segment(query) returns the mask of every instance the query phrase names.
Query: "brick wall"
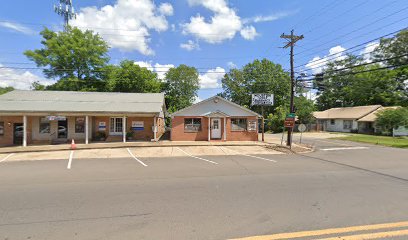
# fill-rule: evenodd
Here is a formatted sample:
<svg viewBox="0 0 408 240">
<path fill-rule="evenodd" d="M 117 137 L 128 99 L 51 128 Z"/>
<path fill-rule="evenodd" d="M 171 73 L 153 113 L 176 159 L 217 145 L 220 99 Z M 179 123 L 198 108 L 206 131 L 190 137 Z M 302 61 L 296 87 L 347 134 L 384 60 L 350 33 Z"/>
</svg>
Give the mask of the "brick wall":
<svg viewBox="0 0 408 240">
<path fill-rule="evenodd" d="M 0 146 L 9 146 L 13 145 L 13 137 L 14 139 L 13 132 L 13 127 L 14 123 L 23 123 L 23 117 L 21 116 L 0 116 L 0 122 L 4 122 L 4 135 L 0 135 Z M 27 144 L 30 144 L 32 141 L 32 119 L 31 117 L 27 117 Z"/>
<path fill-rule="evenodd" d="M 208 117 L 183 117 L 177 116 L 172 119 L 171 140 L 174 141 L 208 141 Z M 226 129 L 227 141 L 258 141 L 258 135 L 257 131 L 231 131 L 231 119 L 226 117 Z M 197 132 L 184 132 L 184 118 L 201 118 L 201 131 Z M 221 117 L 221 139 L 219 140 L 224 140 L 224 118 Z M 246 118 L 247 121 L 252 120 L 257 120 L 257 117 L 233 117 L 236 118 Z"/>
</svg>

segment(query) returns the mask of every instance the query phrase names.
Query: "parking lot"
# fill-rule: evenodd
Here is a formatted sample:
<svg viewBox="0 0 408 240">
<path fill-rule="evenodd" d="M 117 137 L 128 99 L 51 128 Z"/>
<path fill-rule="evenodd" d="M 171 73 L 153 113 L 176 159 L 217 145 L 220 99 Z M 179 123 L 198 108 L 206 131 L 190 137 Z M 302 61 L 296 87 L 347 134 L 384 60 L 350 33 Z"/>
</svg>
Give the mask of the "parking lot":
<svg viewBox="0 0 408 240">
<path fill-rule="evenodd" d="M 407 150 L 344 142 L 326 139 L 321 142 L 313 142 L 318 151 L 304 154 L 284 154 L 259 146 L 217 146 L 149 147 L 0 154 L 0 239 L 206 239 L 222 239 L 349 226 L 408 221 L 408 173 Z M 316 239 L 312 237 L 300 239 Z"/>
</svg>

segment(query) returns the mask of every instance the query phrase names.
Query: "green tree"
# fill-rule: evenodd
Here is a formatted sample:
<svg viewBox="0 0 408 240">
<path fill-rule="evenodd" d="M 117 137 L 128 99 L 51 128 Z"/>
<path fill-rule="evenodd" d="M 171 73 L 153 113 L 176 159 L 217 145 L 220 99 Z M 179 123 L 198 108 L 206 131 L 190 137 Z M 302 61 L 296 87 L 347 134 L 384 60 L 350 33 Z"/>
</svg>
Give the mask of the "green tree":
<svg viewBox="0 0 408 240">
<path fill-rule="evenodd" d="M 48 78 L 59 80 L 56 84 L 46 87 L 46 89 L 61 90 L 86 91 L 96 91 L 105 85 L 101 80 L 101 74 L 100 70 L 106 65 L 109 60 L 108 53 L 108 44 L 98 35 L 88 30 L 82 31 L 77 28 L 68 27 L 67 31 L 61 32 L 55 32 L 45 28 L 41 33 L 43 39 L 41 42 L 43 46 L 41 49 L 29 50 L 24 53 L 28 58 L 36 63 L 38 67 L 44 67 L 43 73 Z"/>
<path fill-rule="evenodd" d="M 389 59 L 383 63 L 385 63 L 389 66 L 395 66 L 391 69 L 394 73 L 394 79 L 398 84 L 398 90 L 404 94 L 404 100 L 401 104 L 408 107 L 408 86 L 407 82 L 408 76 L 408 30 L 403 30 L 394 37 L 390 38 L 384 38 L 380 40 L 379 46 L 375 49 L 374 56 L 374 60 L 378 60 Z"/>
<path fill-rule="evenodd" d="M 336 107 L 344 107 L 353 106 L 372 105 L 379 104 L 385 106 L 401 105 L 404 100 L 404 94 L 395 78 L 395 70 L 375 70 L 382 67 L 381 65 L 375 64 L 361 65 L 366 62 L 363 58 L 351 55 L 348 55 L 345 59 L 328 63 L 323 73 L 324 77 L 321 83 L 324 87 L 317 99 L 317 105 L 320 110 Z"/>
<path fill-rule="evenodd" d="M 14 90 L 14 88 L 12 87 L 0 87 L 0 95 L 1 95 Z"/>
<path fill-rule="evenodd" d="M 286 117 L 286 116 L 289 112 L 289 106 L 287 105 L 283 105 L 276 107 L 274 113 L 269 113 L 266 119 L 267 123 L 268 130 L 274 132 L 282 132 L 284 128 L 284 121 Z"/>
<path fill-rule="evenodd" d="M 221 95 L 226 98 L 240 105 L 248 107 L 261 114 L 261 106 L 251 106 L 251 93 L 270 93 L 274 94 L 275 105 L 264 109 L 265 116 L 267 116 L 274 111 L 277 106 L 287 105 L 289 100 L 290 88 L 290 78 L 288 73 L 283 70 L 281 65 L 272 62 L 266 59 L 254 60 L 253 62 L 246 65 L 241 69 L 232 69 L 226 74 L 222 80 L 223 91 Z"/>
<path fill-rule="evenodd" d="M 313 120 L 313 112 L 315 109 L 315 107 L 313 101 L 307 99 L 307 98 L 303 96 L 299 96 L 294 99 L 294 103 L 296 111 L 295 112 L 299 122 L 302 123 L 311 123 Z"/>
<path fill-rule="evenodd" d="M 174 112 L 186 107 L 191 106 L 197 96 L 197 92 L 199 89 L 199 74 L 196 68 L 192 67 L 183 64 L 175 68 L 172 68 L 166 73 L 164 86 L 163 88 L 165 93 L 166 101 L 166 105 L 170 113 Z"/>
<path fill-rule="evenodd" d="M 152 93 L 156 93 L 161 91 L 162 83 L 157 79 L 157 74 L 151 71 L 144 67 L 141 67 L 130 60 L 125 60 L 120 63 L 120 66 L 110 65 L 105 68 L 106 82 L 106 91 L 119 92 Z"/>
<path fill-rule="evenodd" d="M 389 134 L 392 133 L 393 128 L 397 128 L 401 126 L 408 127 L 408 108 L 399 107 L 401 108 L 391 109 L 387 109 L 383 110 L 376 114 L 377 116 L 376 123 L 375 123 L 377 128 L 378 127 L 382 129 L 382 131 Z"/>
</svg>

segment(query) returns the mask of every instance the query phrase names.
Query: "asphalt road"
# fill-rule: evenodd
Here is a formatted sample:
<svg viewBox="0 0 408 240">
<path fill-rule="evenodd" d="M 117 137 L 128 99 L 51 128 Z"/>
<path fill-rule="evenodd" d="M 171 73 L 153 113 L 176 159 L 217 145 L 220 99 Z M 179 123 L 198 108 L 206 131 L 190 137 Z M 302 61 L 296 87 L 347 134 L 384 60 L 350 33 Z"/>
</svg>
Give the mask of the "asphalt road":
<svg viewBox="0 0 408 240">
<path fill-rule="evenodd" d="M 73 158 L 71 168 L 67 169 L 67 160 L 26 161 L 16 162 L 0 162 L 0 240 L 29 239 L 49 240 L 82 239 L 224 239 L 289 232 L 408 221 L 408 150 L 330 140 L 304 139 L 318 148 L 317 152 L 300 155 L 263 155 L 258 158 L 247 156 L 207 156 L 196 158 L 190 156 L 169 158 L 146 158 L 140 159 L 146 166 L 132 158 L 104 159 L 79 159 Z M 407 239 L 406 235 L 392 239 Z M 317 239 L 313 237 L 303 237 L 299 239 Z"/>
</svg>

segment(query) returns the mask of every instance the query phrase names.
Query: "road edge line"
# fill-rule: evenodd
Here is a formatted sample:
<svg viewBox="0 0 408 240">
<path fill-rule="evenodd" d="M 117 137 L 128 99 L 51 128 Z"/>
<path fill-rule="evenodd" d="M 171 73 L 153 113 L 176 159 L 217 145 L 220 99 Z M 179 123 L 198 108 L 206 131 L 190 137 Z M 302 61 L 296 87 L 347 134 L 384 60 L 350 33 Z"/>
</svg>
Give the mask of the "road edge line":
<svg viewBox="0 0 408 240">
<path fill-rule="evenodd" d="M 137 161 L 142 165 L 145 167 L 149 166 L 148 165 L 144 163 L 144 162 L 140 160 L 131 152 L 129 148 L 126 148 L 129 154 Z"/>
</svg>

